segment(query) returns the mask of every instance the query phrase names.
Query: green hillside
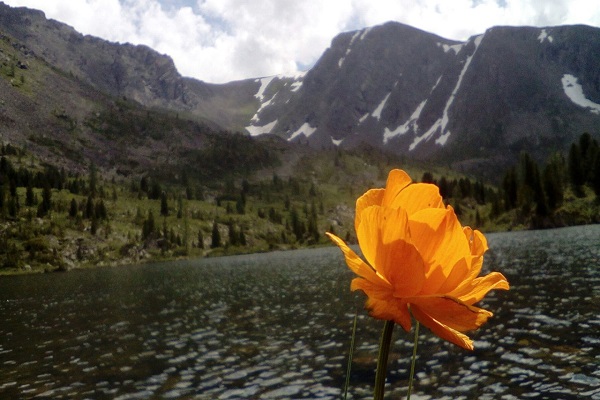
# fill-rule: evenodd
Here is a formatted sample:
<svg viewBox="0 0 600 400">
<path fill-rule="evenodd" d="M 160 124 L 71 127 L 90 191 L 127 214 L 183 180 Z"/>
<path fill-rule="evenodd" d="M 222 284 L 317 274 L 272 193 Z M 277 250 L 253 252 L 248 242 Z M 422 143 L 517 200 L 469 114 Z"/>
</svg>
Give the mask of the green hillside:
<svg viewBox="0 0 600 400">
<path fill-rule="evenodd" d="M 148 173 L 124 177 L 88 163 L 85 173 L 73 172 L 42 162 L 24 149 L 6 143 L 0 148 L 0 273 L 59 271 L 92 266 L 111 266 L 167 259 L 235 254 L 326 245 L 330 244 L 323 232 L 331 231 L 355 243 L 353 223 L 355 199 L 369 188 L 384 186 L 388 171 L 397 167 L 406 169 L 416 181 L 436 182 L 446 202 L 454 207 L 462 223 L 487 231 L 541 228 L 600 222 L 600 208 L 591 172 L 579 186 L 572 184 L 572 173 L 567 164 L 576 161 L 558 156 L 541 170 L 526 154 L 522 156 L 520 164 L 507 171 L 501 186 L 496 187 L 479 180 L 437 167 L 405 163 L 393 156 L 375 152 L 368 148 L 351 151 L 308 151 L 302 148 L 286 149 L 241 136 L 214 136 L 212 145 L 196 155 L 198 162 L 190 164 L 189 168 L 155 169 Z M 589 156 L 597 161 L 597 143 L 591 142 Z M 550 181 L 557 181 L 556 194 L 551 192 Z M 584 134 L 577 148 L 588 141 Z"/>
</svg>

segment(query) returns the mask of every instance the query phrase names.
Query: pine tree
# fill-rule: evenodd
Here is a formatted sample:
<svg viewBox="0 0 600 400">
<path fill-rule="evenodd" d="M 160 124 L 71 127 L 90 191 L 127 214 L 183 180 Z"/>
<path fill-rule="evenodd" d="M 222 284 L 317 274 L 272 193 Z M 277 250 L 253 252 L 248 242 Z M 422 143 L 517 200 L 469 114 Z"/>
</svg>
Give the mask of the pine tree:
<svg viewBox="0 0 600 400">
<path fill-rule="evenodd" d="M 422 177 L 421 180 L 422 183 L 428 183 L 433 184 L 434 182 L 434 178 L 432 173 L 428 171 L 426 172 L 424 172 Z"/>
<path fill-rule="evenodd" d="M 492 197 L 491 204 L 490 218 L 495 218 L 499 216 L 502 211 L 501 202 L 500 204 L 499 196 L 496 194 Z"/>
<path fill-rule="evenodd" d="M 503 179 L 502 185 L 505 198 L 504 198 L 506 209 L 510 210 L 515 208 L 517 204 L 518 192 L 518 184 L 516 171 L 514 167 L 508 170 L 505 175 Z"/>
<path fill-rule="evenodd" d="M 177 218 L 180 219 L 183 217 L 183 200 L 181 195 L 179 195 L 178 198 L 178 205 Z"/>
<path fill-rule="evenodd" d="M 236 212 L 239 214 L 245 214 L 245 206 L 246 202 L 245 198 L 245 194 L 242 192 L 239 199 L 237 200 L 236 205 Z"/>
<path fill-rule="evenodd" d="M 50 187 L 48 183 L 46 183 L 43 188 L 42 193 L 42 202 L 39 204 L 37 212 L 37 216 L 39 217 L 43 217 L 47 215 L 51 208 L 52 204 L 52 193 Z"/>
<path fill-rule="evenodd" d="M 243 228 L 240 228 L 239 237 L 239 244 L 242 246 L 246 246 L 247 244 L 246 236 Z"/>
<path fill-rule="evenodd" d="M 577 143 L 573 143 L 570 148 L 569 152 L 568 161 L 568 166 L 569 176 L 573 190 L 576 196 L 581 197 L 585 195 L 583 190 L 583 186 L 585 183 L 585 171 L 583 170 L 582 157 L 580 148 Z"/>
<path fill-rule="evenodd" d="M 155 224 L 154 217 L 152 211 L 153 210 L 149 210 L 147 219 L 144 221 L 142 231 L 142 239 L 145 240 L 151 237 L 153 234 L 155 230 Z"/>
<path fill-rule="evenodd" d="M 239 243 L 237 231 L 236 232 L 235 226 L 231 220 L 228 224 L 228 228 L 229 244 L 233 246 L 237 246 Z"/>
<path fill-rule="evenodd" d="M 92 235 L 96 235 L 98 227 L 98 217 L 97 219 L 95 215 L 91 217 L 91 223 L 90 232 Z"/>
<path fill-rule="evenodd" d="M 107 211 L 104 203 L 102 199 L 100 199 L 100 200 L 96 202 L 94 210 L 94 216 L 97 218 L 101 220 L 107 220 L 108 218 Z"/>
<path fill-rule="evenodd" d="M 151 199 L 156 200 L 160 198 L 163 191 L 159 183 L 157 182 L 153 182 L 151 188 L 150 192 L 148 194 L 148 198 Z"/>
<path fill-rule="evenodd" d="M 297 211 L 296 208 L 292 208 L 290 212 L 290 214 L 291 228 L 295 236 L 297 241 L 301 241 L 303 239 L 306 229 L 304 223 L 301 221 Z"/>
<path fill-rule="evenodd" d="M 189 254 L 190 246 L 190 237 L 189 239 L 190 234 L 190 230 L 187 212 L 185 213 L 184 222 L 183 243 L 184 248 L 185 250 L 185 254 L 188 255 Z"/>
<path fill-rule="evenodd" d="M 592 179 L 594 163 L 596 154 L 598 151 L 598 144 L 592 137 L 589 133 L 585 132 L 580 136 L 579 141 L 579 146 L 581 157 L 581 167 L 584 176 L 585 182 L 591 183 Z"/>
<path fill-rule="evenodd" d="M 8 204 L 8 212 L 10 217 L 15 218 L 16 218 L 20 207 L 18 199 L 18 196 L 14 195 L 16 196 L 10 196 L 10 198 Z"/>
<path fill-rule="evenodd" d="M 84 216 L 84 218 L 88 219 L 92 219 L 94 215 L 94 207 L 93 198 L 91 194 L 90 194 L 87 199 Z"/>
<path fill-rule="evenodd" d="M 71 201 L 70 204 L 69 215 L 71 218 L 75 218 L 77 216 L 78 212 L 78 208 L 77 201 L 73 197 Z"/>
<path fill-rule="evenodd" d="M 471 181 L 467 178 L 461 178 L 458 183 L 460 191 L 461 198 L 473 197 L 473 189 Z"/>
<path fill-rule="evenodd" d="M 149 189 L 149 179 L 145 176 L 143 176 L 140 180 L 140 190 L 143 192 L 148 193 Z"/>
<path fill-rule="evenodd" d="M 26 196 L 25 205 L 29 207 L 34 206 L 35 204 L 35 198 L 32 185 L 31 180 L 29 180 L 26 190 Z"/>
<path fill-rule="evenodd" d="M 217 222 L 215 221 L 214 221 L 212 229 L 211 242 L 211 248 L 217 248 L 221 246 L 221 240 Z"/>
<path fill-rule="evenodd" d="M 443 199 L 448 199 L 451 193 L 451 192 L 448 181 L 445 176 L 440 177 L 439 186 L 439 192 Z"/>
<path fill-rule="evenodd" d="M 197 238 L 198 242 L 198 246 L 196 246 L 200 249 L 204 249 L 204 236 L 201 228 L 200 230 L 199 228 Z"/>
<path fill-rule="evenodd" d="M 163 191 L 161 194 L 161 198 L 160 215 L 165 217 L 169 215 L 169 212 L 167 200 L 167 196 L 165 192 Z"/>
<path fill-rule="evenodd" d="M 90 196 L 95 197 L 97 193 L 97 172 L 96 167 L 94 163 L 93 162 L 90 166 L 89 177 L 89 192 Z"/>
<path fill-rule="evenodd" d="M 598 155 L 597 153 L 594 163 L 593 168 L 592 187 L 596 196 L 597 199 L 600 200 L 600 152 Z"/>
<path fill-rule="evenodd" d="M 549 210 L 552 211 L 556 210 L 562 203 L 564 198 L 564 189 L 560 177 L 560 172 L 556 163 L 551 162 L 544 167 L 543 176 L 543 184 L 548 203 Z"/>
<path fill-rule="evenodd" d="M 523 213 L 527 214 L 533 205 L 534 203 L 537 216 L 544 216 L 548 215 L 548 206 L 540 174 L 538 165 L 528 153 L 522 153 L 520 159 L 520 164 L 521 180 L 519 188 L 520 203 Z"/>
</svg>

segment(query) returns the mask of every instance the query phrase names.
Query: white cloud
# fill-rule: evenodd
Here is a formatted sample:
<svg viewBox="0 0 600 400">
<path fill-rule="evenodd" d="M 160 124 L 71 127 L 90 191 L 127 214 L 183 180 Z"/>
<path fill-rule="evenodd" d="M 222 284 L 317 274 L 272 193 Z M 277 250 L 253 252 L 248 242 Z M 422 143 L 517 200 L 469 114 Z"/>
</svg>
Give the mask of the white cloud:
<svg viewBox="0 0 600 400">
<path fill-rule="evenodd" d="M 376 25 L 391 20 L 402 22 L 450 39 L 463 40 L 496 25 L 522 25 L 545 26 L 581 23 L 600 27 L 600 3 L 587 0 L 379 0 L 252 0 L 62 0 L 3 0 L 10 5 L 42 9 L 48 17 L 67 23 L 82 33 L 95 35 L 112 41 L 145 44 L 172 57 L 181 74 L 212 82 L 218 82 L 280 74 L 294 74 L 300 66 L 313 64 L 329 45 L 334 36 L 341 32 Z"/>
</svg>

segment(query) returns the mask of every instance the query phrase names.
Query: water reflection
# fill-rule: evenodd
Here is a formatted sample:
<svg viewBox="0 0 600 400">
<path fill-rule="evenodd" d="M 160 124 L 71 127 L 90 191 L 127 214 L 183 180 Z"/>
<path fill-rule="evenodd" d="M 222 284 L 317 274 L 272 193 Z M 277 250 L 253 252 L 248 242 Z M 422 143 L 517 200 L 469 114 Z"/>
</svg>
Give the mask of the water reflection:
<svg viewBox="0 0 600 400">
<path fill-rule="evenodd" d="M 142 398 L 302 398 L 339 399 L 343 386 L 350 332 L 355 311 L 359 310 L 357 345 L 352 371 L 350 398 L 370 398 L 381 323 L 364 316 L 362 295 L 348 292 L 351 277 L 337 248 L 330 248 L 114 269 L 105 269 L 39 276 L 7 277 L 0 279 L 0 312 L 4 323 L 0 327 L 0 397 L 5 398 Z M 417 367 L 416 399 L 441 399 L 600 398 L 600 300 L 600 267 L 599 226 L 546 231 L 489 235 L 491 249 L 486 260 L 486 269 L 504 272 L 511 284 L 511 291 L 493 293 L 484 300 L 484 306 L 496 314 L 480 331 L 473 333 L 476 349 L 472 354 L 445 343 L 423 330 Z M 396 329 L 388 392 L 394 398 L 405 395 L 412 336 Z"/>
</svg>

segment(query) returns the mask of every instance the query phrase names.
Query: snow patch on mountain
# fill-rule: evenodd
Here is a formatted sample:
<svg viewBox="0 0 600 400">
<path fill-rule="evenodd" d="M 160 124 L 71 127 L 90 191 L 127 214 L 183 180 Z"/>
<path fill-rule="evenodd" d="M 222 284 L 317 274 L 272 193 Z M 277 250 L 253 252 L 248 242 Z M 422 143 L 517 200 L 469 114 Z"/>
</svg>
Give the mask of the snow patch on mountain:
<svg viewBox="0 0 600 400">
<path fill-rule="evenodd" d="M 264 100 L 264 94 L 261 93 L 261 105 L 251 119 L 251 122 L 259 122 L 259 115 L 262 111 L 264 109 L 270 105 L 273 101 L 277 95 L 279 93 L 275 93 L 269 100 L 265 101 Z"/>
<path fill-rule="evenodd" d="M 376 109 L 375 109 L 371 115 L 379 120 L 380 120 L 381 114 L 381 113 L 387 102 L 391 94 L 391 92 L 390 91 L 380 103 Z"/>
<path fill-rule="evenodd" d="M 287 79 L 285 78 L 297 80 L 302 80 L 304 77 L 308 72 L 308 70 L 306 71 L 299 71 L 292 74 L 281 74 L 276 76 L 281 79 Z"/>
<path fill-rule="evenodd" d="M 278 78 L 283 79 L 293 79 L 293 81 L 290 86 L 290 91 L 293 92 L 297 92 L 301 87 L 302 86 L 304 77 L 308 71 L 301 71 L 297 73 L 292 75 L 279 75 Z"/>
<path fill-rule="evenodd" d="M 583 88 L 578 82 L 578 78 L 574 76 L 569 74 L 564 74 L 561 80 L 564 92 L 574 104 L 585 108 L 589 108 L 592 113 L 596 114 L 600 114 L 600 105 L 586 98 L 583 92 Z"/>
<path fill-rule="evenodd" d="M 291 76 L 279 75 L 255 79 L 255 82 L 260 82 L 260 86 L 254 97 L 260 101 L 260 105 L 250 121 L 251 125 L 246 128 L 253 136 L 264 133 L 269 133 L 264 131 L 270 124 L 259 126 L 256 124 L 260 122 L 260 115 L 263 110 L 273 104 L 276 98 L 281 92 L 285 99 L 288 94 L 286 102 L 289 102 L 289 93 L 297 92 L 301 88 L 306 72 L 300 72 Z M 275 78 L 276 79 L 284 82 L 284 89 L 276 92 L 268 99 L 265 93 L 268 88 Z M 287 94 L 286 91 L 290 91 Z"/>
<path fill-rule="evenodd" d="M 440 43 L 439 42 L 437 43 L 438 47 L 442 47 L 445 53 L 447 53 L 450 51 L 452 51 L 457 55 L 463 47 L 464 45 L 464 43 L 454 44 L 456 45 L 451 45 Z"/>
<path fill-rule="evenodd" d="M 341 139 L 337 140 L 332 137 L 330 137 L 333 145 L 338 146 L 340 146 L 344 139 Z"/>
<path fill-rule="evenodd" d="M 449 119 L 448 114 L 449 109 L 453 102 L 460 87 L 465 74 L 469 68 L 470 64 L 476 53 L 482 40 L 484 35 L 481 35 L 476 37 L 474 41 L 475 45 L 475 49 L 472 54 L 472 55 L 468 57 L 462 70 L 460 74 L 456 85 L 451 94 L 445 107 L 443 112 L 442 125 L 442 130 L 445 130 Z"/>
<path fill-rule="evenodd" d="M 440 82 L 443 76 L 442 74 L 437 80 L 435 84 L 432 88 L 430 92 L 430 94 L 434 92 L 435 88 L 436 89 Z"/>
<path fill-rule="evenodd" d="M 415 132 L 417 132 L 418 128 L 417 122 L 424 107 L 427 102 L 427 99 L 420 103 L 412 114 L 406 122 L 395 129 L 393 131 L 386 127 L 384 130 L 383 140 L 385 145 L 393 137 L 405 134 L 411 129 Z"/>
<path fill-rule="evenodd" d="M 262 126 L 257 126 L 251 125 L 244 128 L 249 132 L 251 136 L 258 136 L 264 134 L 270 133 L 276 124 L 277 124 L 278 120 L 276 120 L 272 122 Z"/>
<path fill-rule="evenodd" d="M 359 124 L 361 124 L 369 117 L 369 113 L 367 113 L 363 115 L 359 120 Z"/>
<path fill-rule="evenodd" d="M 373 27 L 369 27 L 363 30 L 359 40 L 361 41 L 365 38 L 372 28 Z"/>
<path fill-rule="evenodd" d="M 298 136 L 302 134 L 307 138 L 311 136 L 316 130 L 317 129 L 316 127 L 312 127 L 308 122 L 306 122 L 288 138 L 288 141 L 292 141 L 294 139 Z"/>
<path fill-rule="evenodd" d="M 409 147 L 409 151 L 411 151 L 415 149 L 417 145 L 421 143 L 422 141 L 427 140 L 436 132 L 438 131 L 442 124 L 442 119 L 438 119 L 430 128 L 426 133 L 421 136 L 417 136 L 413 141 Z"/>
<path fill-rule="evenodd" d="M 429 140 L 437 131 L 441 129 L 440 133 L 441 137 L 435 142 L 442 145 L 445 144 L 450 134 L 449 130 L 446 133 L 446 128 L 449 121 L 449 117 L 448 112 L 462 83 L 463 78 L 467 71 L 473 58 L 475 55 L 484 37 L 484 34 L 474 38 L 475 49 L 471 55 L 467 59 L 460 74 L 455 87 L 450 96 L 443 111 L 442 117 L 435 122 L 425 134 L 416 137 L 409 147 L 409 151 L 414 150 L 418 144 L 425 140 Z"/>
<path fill-rule="evenodd" d="M 256 122 L 259 120 L 259 115 L 262 110 L 270 105 L 273 101 L 277 95 L 279 93 L 275 93 L 270 99 L 261 103 L 261 105 L 252 118 L 251 121 Z"/>
<path fill-rule="evenodd" d="M 549 43 L 552 43 L 554 39 L 553 38 L 553 37 L 548 34 L 546 30 L 547 29 L 542 29 L 540 34 L 537 39 L 542 43 L 547 39 Z"/>
<path fill-rule="evenodd" d="M 360 29 L 359 31 L 356 31 L 354 35 L 352 37 L 349 44 L 349 47 L 351 47 L 356 39 L 358 38 L 361 33 Z"/>
<path fill-rule="evenodd" d="M 303 81 L 299 80 L 301 81 L 295 81 L 295 82 L 291 84 L 291 88 L 290 91 L 293 92 L 297 92 L 301 87 L 303 83 Z"/>
<path fill-rule="evenodd" d="M 447 142 L 447 140 L 451 133 L 452 132 L 448 131 L 447 132 L 443 134 L 437 139 L 436 139 L 435 143 L 442 146 Z"/>
<path fill-rule="evenodd" d="M 361 33 L 361 31 L 357 31 L 352 37 L 349 44 L 345 54 L 338 62 L 338 67 L 341 68 L 344 62 L 346 57 L 350 54 L 352 45 L 356 39 Z"/>
<path fill-rule="evenodd" d="M 254 96 L 262 102 L 264 99 L 264 93 L 267 88 L 271 82 L 276 76 L 269 76 L 271 77 L 267 77 L 256 79 L 255 82 L 260 82 L 261 86 L 257 92 Z"/>
</svg>

